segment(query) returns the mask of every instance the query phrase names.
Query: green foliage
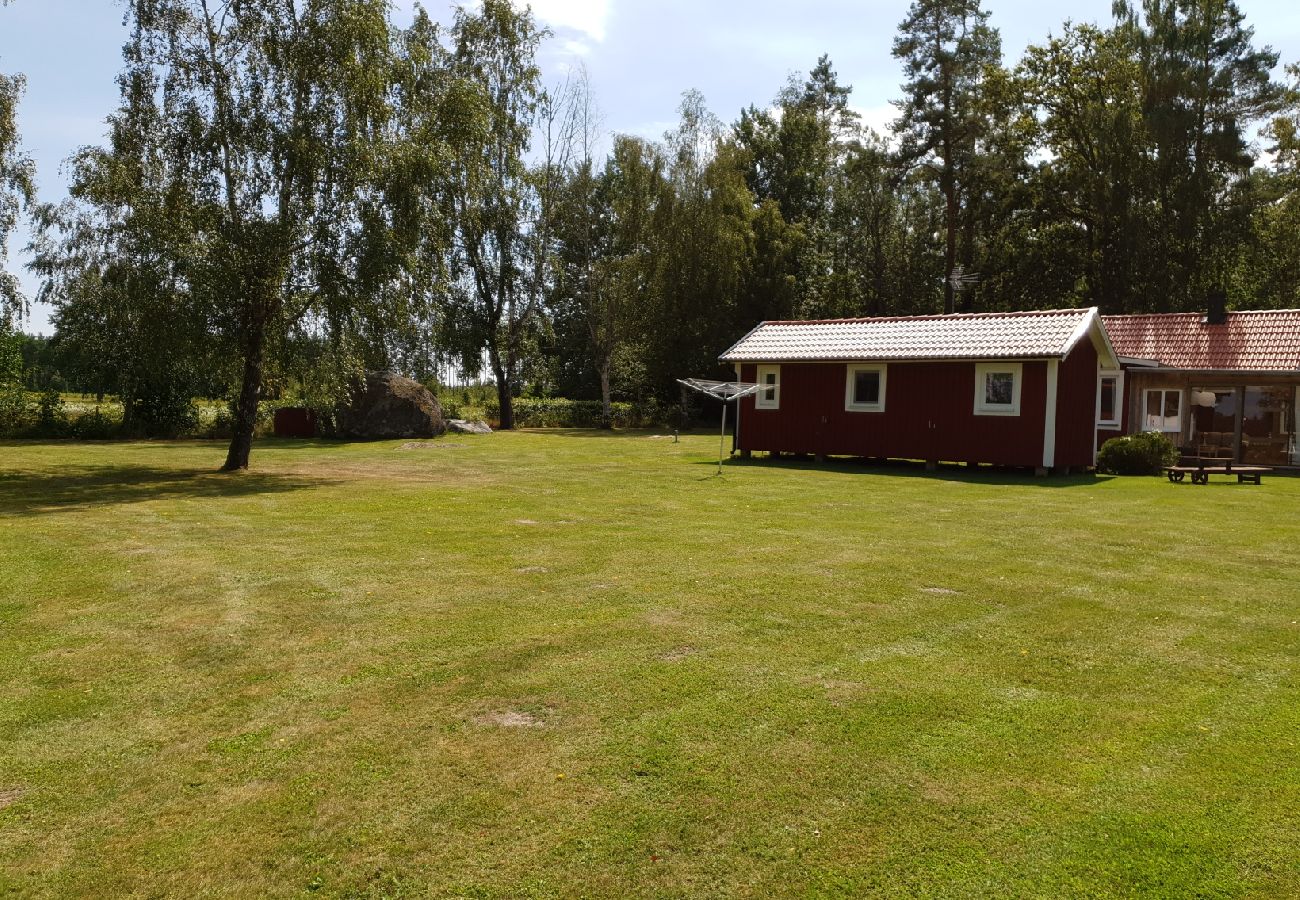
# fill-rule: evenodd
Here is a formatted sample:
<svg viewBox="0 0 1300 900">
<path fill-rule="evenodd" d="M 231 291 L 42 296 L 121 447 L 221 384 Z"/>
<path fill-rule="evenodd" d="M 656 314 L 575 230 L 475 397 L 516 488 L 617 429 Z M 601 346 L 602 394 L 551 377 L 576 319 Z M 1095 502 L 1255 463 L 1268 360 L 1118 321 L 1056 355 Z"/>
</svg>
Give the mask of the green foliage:
<svg viewBox="0 0 1300 900">
<path fill-rule="evenodd" d="M 12 435 L 20 432 L 28 426 L 29 410 L 23 375 L 23 359 L 21 349 L 21 335 L 17 333 L 8 314 L 0 311 L 0 436 Z"/>
<path fill-rule="evenodd" d="M 17 121 L 17 109 L 26 83 L 22 75 L 6 75 L 0 71 L 0 317 L 25 313 L 25 300 L 20 293 L 17 278 L 7 270 L 9 239 L 23 208 L 33 203 L 35 198 L 35 163 L 22 151 Z"/>
<path fill-rule="evenodd" d="M 65 434 L 68 426 L 68 418 L 62 396 L 56 388 L 51 387 L 40 393 L 36 402 L 36 421 L 35 426 L 37 435 L 44 437 L 60 437 Z"/>
<path fill-rule="evenodd" d="M 695 90 L 684 94 L 677 123 L 661 142 L 615 135 L 604 159 L 592 89 L 581 72 L 558 90 L 543 90 L 538 51 L 547 35 L 528 10 L 506 0 L 461 6 L 445 33 L 421 10 L 405 32 L 393 28 L 384 0 L 316 0 L 289 22 L 281 5 L 258 2 L 215 6 L 194 0 L 129 0 L 127 64 L 107 144 L 75 156 L 70 201 L 36 212 L 43 226 L 37 261 L 59 331 L 39 363 L 28 361 L 29 389 L 76 386 L 123 396 L 128 430 L 232 435 L 228 466 L 246 465 L 248 444 L 284 395 L 328 411 L 361 372 L 388 367 L 425 380 L 454 357 L 471 377 L 489 373 L 502 425 L 511 427 L 516 396 L 600 399 L 611 422 L 614 401 L 680 403 L 679 376 L 731 377 L 716 355 L 761 319 L 1098 306 L 1106 313 L 1197 309 L 1221 291 L 1234 307 L 1300 306 L 1300 69 L 1286 89 L 1271 78 L 1272 63 L 1232 0 L 1118 2 L 1111 26 L 1067 24 L 1009 69 L 1002 64 L 999 35 L 980 0 L 913 0 L 893 42 L 903 78 L 899 117 L 885 136 L 862 127 L 828 57 L 725 127 Z M 0 190 L 7 182 L 10 213 L 29 198 L 27 168 L 5 117 L 20 84 L 0 84 Z M 191 424 L 184 407 L 191 396 L 232 398 L 231 418 Z M 442 398 L 450 414 L 483 415 L 487 396 Z M 1262 157 L 1249 139 L 1262 123 L 1273 157 Z M 10 418 L 35 417 L 20 397 Z"/>
<path fill-rule="evenodd" d="M 514 404 L 517 426 L 529 428 L 642 428 L 665 424 L 670 417 L 670 410 L 653 401 L 642 404 L 626 402 L 611 402 L 608 416 L 601 401 L 580 401 L 555 398 L 516 398 Z M 484 409 L 488 418 L 495 419 L 499 416 L 499 408 L 490 401 Z"/>
<path fill-rule="evenodd" d="M 981 8 L 980 0 L 914 0 L 895 40 L 892 54 L 904 63 L 904 96 L 897 128 L 901 143 L 900 154 L 904 163 L 936 186 L 944 199 L 945 264 L 944 271 L 945 313 L 956 309 L 953 273 L 959 262 L 969 269 L 975 255 L 971 239 L 971 199 L 979 191 L 982 146 L 994 126 L 983 93 L 985 82 L 997 76 L 1001 66 L 1001 46 L 998 32 L 988 25 L 989 13 Z"/>
<path fill-rule="evenodd" d="M 562 157 L 567 149 L 552 139 L 561 113 L 543 90 L 535 52 L 544 35 L 526 6 L 521 12 L 508 0 L 484 0 L 480 11 L 458 8 L 452 30 L 455 116 L 460 129 L 450 146 L 455 161 L 444 189 L 452 210 L 458 239 L 452 244 L 449 263 L 453 278 L 451 330 L 463 356 L 477 368 L 485 349 L 497 388 L 502 428 L 513 428 L 512 399 L 517 390 L 526 351 L 541 328 L 557 204 L 563 178 Z M 533 150 L 540 159 L 530 167 L 527 157 Z M 541 146 L 534 147 L 534 129 L 542 136 Z"/>
<path fill-rule="evenodd" d="M 199 0 L 129 0 L 120 107 L 110 119 L 109 146 L 85 150 L 75 160 L 71 202 L 44 212 L 46 241 L 38 260 L 61 325 L 133 383 L 154 385 L 141 397 L 129 383 L 128 427 L 171 431 L 191 422 L 180 399 L 196 393 L 197 379 L 220 377 L 224 393 L 236 395 L 235 426 L 226 468 L 246 468 L 263 392 L 307 333 L 337 355 L 339 368 L 378 360 L 411 328 L 429 296 L 422 266 L 409 258 L 422 238 L 434 199 L 420 177 L 439 152 L 435 133 L 416 134 L 409 92 L 438 87 L 442 53 L 425 15 L 405 34 L 394 29 L 386 0 L 322 0 L 296 7 L 261 2 L 215 5 Z"/>
<path fill-rule="evenodd" d="M 100 405 L 96 405 L 92 410 L 70 417 L 66 431 L 70 437 L 80 440 L 105 440 L 120 436 L 122 429 L 121 419 L 106 412 Z"/>
<path fill-rule="evenodd" d="M 124 428 L 130 435 L 165 438 L 173 438 L 193 432 L 198 423 L 198 411 L 191 394 L 183 383 L 173 381 L 161 380 L 144 383 L 133 383 L 129 392 L 123 395 L 124 411 Z"/>
<path fill-rule="evenodd" d="M 1156 432 L 1143 432 L 1136 434 L 1108 439 L 1098 452 L 1097 465 L 1100 471 L 1120 475 L 1158 475 L 1163 467 L 1174 464 L 1178 458 L 1177 448 L 1166 435 Z"/>
</svg>

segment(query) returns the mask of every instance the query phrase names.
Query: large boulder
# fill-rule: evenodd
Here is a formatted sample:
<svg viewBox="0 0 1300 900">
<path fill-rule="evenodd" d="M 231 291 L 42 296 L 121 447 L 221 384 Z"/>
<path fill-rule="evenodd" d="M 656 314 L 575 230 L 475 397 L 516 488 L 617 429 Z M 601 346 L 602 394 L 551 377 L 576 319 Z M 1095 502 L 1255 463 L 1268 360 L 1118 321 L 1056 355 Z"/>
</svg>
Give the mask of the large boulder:
<svg viewBox="0 0 1300 900">
<path fill-rule="evenodd" d="M 446 426 L 439 402 L 430 391 L 417 381 L 388 372 L 368 373 L 364 384 L 354 392 L 350 405 L 338 411 L 339 432 L 345 437 L 371 439 L 431 437 L 445 433 Z"/>
</svg>

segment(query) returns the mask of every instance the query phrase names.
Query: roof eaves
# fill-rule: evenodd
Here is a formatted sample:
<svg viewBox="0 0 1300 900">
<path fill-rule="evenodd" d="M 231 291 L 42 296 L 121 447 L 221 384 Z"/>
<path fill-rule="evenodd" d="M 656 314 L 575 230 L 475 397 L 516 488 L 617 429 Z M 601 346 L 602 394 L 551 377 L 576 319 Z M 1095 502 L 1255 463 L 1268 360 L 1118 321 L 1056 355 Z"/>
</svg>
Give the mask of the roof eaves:
<svg viewBox="0 0 1300 900">
<path fill-rule="evenodd" d="M 740 359 L 734 360 L 728 357 L 742 344 L 761 328 L 770 323 L 766 321 L 760 321 L 757 325 L 735 342 L 722 354 L 718 358 L 720 362 L 735 361 L 749 361 Z"/>
</svg>

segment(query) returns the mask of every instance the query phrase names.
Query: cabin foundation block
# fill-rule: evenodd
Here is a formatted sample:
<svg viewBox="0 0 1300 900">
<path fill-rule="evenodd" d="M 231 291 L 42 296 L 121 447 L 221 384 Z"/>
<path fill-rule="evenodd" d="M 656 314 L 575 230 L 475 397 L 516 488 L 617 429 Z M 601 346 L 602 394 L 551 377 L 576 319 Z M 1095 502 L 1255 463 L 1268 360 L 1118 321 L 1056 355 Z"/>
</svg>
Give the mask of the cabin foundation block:
<svg viewBox="0 0 1300 900">
<path fill-rule="evenodd" d="M 1046 477 L 1049 473 L 1049 469 L 1043 466 L 1039 466 L 1035 468 L 1034 473 L 1036 477 Z"/>
<path fill-rule="evenodd" d="M 938 460 L 925 460 L 925 471 L 930 472 L 936 472 L 938 467 Z"/>
</svg>

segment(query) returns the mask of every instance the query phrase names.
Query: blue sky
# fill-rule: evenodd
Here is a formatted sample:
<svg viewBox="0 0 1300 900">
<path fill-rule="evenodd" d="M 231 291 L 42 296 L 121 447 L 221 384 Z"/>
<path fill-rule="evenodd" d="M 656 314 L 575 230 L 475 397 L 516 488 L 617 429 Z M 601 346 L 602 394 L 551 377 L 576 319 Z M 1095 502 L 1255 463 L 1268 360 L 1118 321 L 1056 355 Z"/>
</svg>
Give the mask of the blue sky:
<svg viewBox="0 0 1300 900">
<path fill-rule="evenodd" d="M 546 0 L 533 0 L 534 14 L 555 33 L 542 50 L 542 67 L 548 82 L 562 81 L 566 68 L 580 61 L 587 68 L 607 130 L 657 138 L 673 124 L 682 92 L 699 88 L 722 121 L 731 122 L 744 105 L 769 103 L 791 72 L 806 72 L 822 53 L 829 53 L 842 81 L 854 87 L 852 102 L 868 123 L 880 127 L 894 115 L 890 103 L 899 96 L 900 68 L 889 52 L 896 28 L 910 0 Z M 25 147 L 37 161 L 40 198 L 57 202 L 66 192 L 62 162 L 80 146 L 101 141 L 104 119 L 117 104 L 115 77 L 125 36 L 120 5 L 112 0 L 15 0 L 0 10 L 0 71 L 25 73 L 29 87 L 19 113 Z M 1109 22 L 1111 0 L 985 0 L 1009 61 L 1017 60 L 1026 45 L 1043 40 L 1066 20 Z M 1280 51 L 1283 63 L 1300 61 L 1300 4 L 1292 0 L 1237 0 L 1259 42 Z M 28 330 L 49 333 L 48 310 L 35 306 Z M 14 239 L 10 271 L 23 265 L 26 233 Z M 449 1 L 424 3 L 432 15 L 445 21 L 451 17 Z M 408 21 L 414 0 L 395 0 L 398 22 Z M 20 271 L 29 295 L 35 292 L 36 282 Z"/>
</svg>

